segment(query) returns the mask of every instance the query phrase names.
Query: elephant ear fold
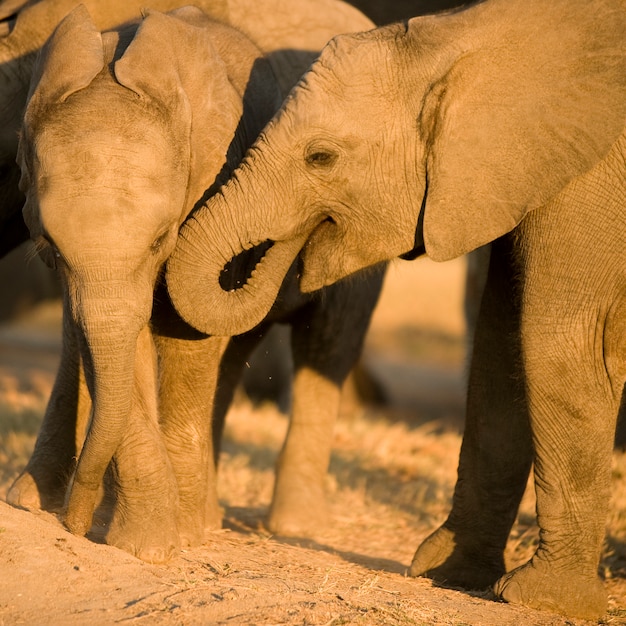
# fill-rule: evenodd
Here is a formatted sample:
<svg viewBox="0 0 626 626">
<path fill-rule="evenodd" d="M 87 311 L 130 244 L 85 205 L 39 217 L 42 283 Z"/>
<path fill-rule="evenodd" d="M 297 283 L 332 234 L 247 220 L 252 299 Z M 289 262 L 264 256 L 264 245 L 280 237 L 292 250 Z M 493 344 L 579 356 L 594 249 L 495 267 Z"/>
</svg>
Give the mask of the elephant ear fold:
<svg viewBox="0 0 626 626">
<path fill-rule="evenodd" d="M 624 129 L 626 114 L 626 56 L 625 52 L 626 12 L 606 9 L 589 15 L 577 15 L 549 5 L 546 9 L 546 24 L 532 32 L 516 33 L 511 29 L 492 29 L 488 45 L 460 57 L 427 96 L 421 122 L 427 146 L 426 163 L 429 186 L 423 217 L 424 242 L 428 255 L 439 261 L 455 258 L 511 231 L 527 213 L 548 203 L 572 180 L 586 172 L 605 157 Z"/>
<path fill-rule="evenodd" d="M 33 106 L 37 103 L 63 102 L 72 94 L 88 86 L 104 67 L 104 55 L 101 35 L 94 24 L 85 6 L 81 4 L 68 14 L 58 25 L 42 49 L 31 80 L 31 95 Z"/>
<path fill-rule="evenodd" d="M 177 60 L 181 53 L 177 51 L 177 43 L 179 48 L 186 49 L 184 37 L 179 31 L 181 26 L 185 26 L 182 21 L 162 13 L 150 10 L 145 13 L 146 17 L 142 21 L 133 39 L 120 59 L 116 61 L 114 68 L 115 76 L 119 83 L 146 99 L 164 103 L 169 111 L 177 111 L 181 101 L 186 101 Z"/>
</svg>

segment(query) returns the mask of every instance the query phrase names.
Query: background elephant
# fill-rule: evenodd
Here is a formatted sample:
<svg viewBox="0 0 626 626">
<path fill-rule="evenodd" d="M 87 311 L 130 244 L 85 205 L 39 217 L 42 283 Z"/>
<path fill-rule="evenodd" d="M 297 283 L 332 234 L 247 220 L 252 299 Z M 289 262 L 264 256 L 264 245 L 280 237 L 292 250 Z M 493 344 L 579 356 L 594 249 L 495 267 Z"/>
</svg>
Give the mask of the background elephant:
<svg viewBox="0 0 626 626">
<path fill-rule="evenodd" d="M 606 609 L 606 595 L 597 576 L 608 498 L 612 436 L 626 375 L 626 284 L 623 239 L 625 220 L 626 9 L 623 0 L 555 1 L 488 0 L 463 11 L 412 20 L 358 35 L 337 38 L 329 45 L 257 141 L 230 182 L 185 224 L 168 265 L 167 282 L 176 308 L 186 320 L 207 332 L 233 332 L 233 318 L 245 331 L 246 319 L 239 307 L 262 319 L 263 307 L 280 282 L 277 257 L 301 255 L 301 289 L 316 290 L 360 269 L 399 255 L 409 258 L 425 253 L 441 262 L 493 241 L 489 273 L 478 322 L 470 374 L 466 426 L 452 511 L 443 526 L 419 547 L 410 572 L 473 589 L 495 583 L 497 594 L 507 600 L 580 617 L 598 617 Z M 540 536 L 538 551 L 529 563 L 505 575 L 503 552 L 533 460 Z M 238 250 L 269 240 L 275 243 L 244 289 L 229 294 L 219 288 L 219 271 Z M 227 229 L 216 230 L 228 213 L 242 217 Z M 197 253 L 202 249 L 212 252 L 203 260 Z"/>
<path fill-rule="evenodd" d="M 166 292 L 158 289 L 154 305 L 152 296 L 162 264 L 174 245 L 179 224 L 206 193 L 207 177 L 226 177 L 272 114 L 314 53 L 288 48 L 294 33 L 285 29 L 284 16 L 272 16 L 286 48 L 267 57 L 239 31 L 210 20 L 196 9 L 188 8 L 169 16 L 152 12 L 139 26 L 101 36 L 83 8 L 65 18 L 45 47 L 35 73 L 20 144 L 21 187 L 27 193 L 24 214 L 41 256 L 61 273 L 65 290 L 65 363 L 71 362 L 71 372 L 60 370 L 47 419 L 30 463 L 9 494 L 10 502 L 26 505 L 33 490 L 53 501 L 62 494 L 73 465 L 55 469 L 59 485 L 41 484 L 37 477 L 50 474 L 50 463 L 60 464 L 54 442 L 67 444 L 69 427 L 57 407 L 65 402 L 68 379 L 75 383 L 79 351 L 95 409 L 71 491 L 66 522 L 71 531 L 83 533 L 89 529 L 97 491 L 107 464 L 115 452 L 114 471 L 122 501 L 117 507 L 106 540 L 150 560 L 165 560 L 177 544 L 177 529 L 186 544 L 202 542 L 205 525 L 215 525 L 220 517 L 213 472 L 210 416 L 213 411 L 216 442 L 242 366 L 272 320 L 289 321 L 294 328 L 292 341 L 296 366 L 293 419 L 281 458 L 270 522 L 276 530 L 301 532 L 320 520 L 324 509 L 323 485 L 341 384 L 356 359 L 382 282 L 382 269 L 372 275 L 371 285 L 351 284 L 303 298 L 293 283 L 285 287 L 283 304 L 263 326 L 231 341 L 201 335 L 185 326 L 171 309 Z M 337 30 L 365 28 L 372 24 L 354 8 L 332 0 L 322 18 L 309 18 L 316 40 Z M 300 15 L 289 4 L 289 17 L 297 30 L 319 3 L 302 3 Z M 354 315 L 346 313 L 348 302 L 361 302 Z M 277 36 L 269 37 L 270 22 L 262 35 L 278 46 Z M 250 262 L 245 259 L 229 268 L 235 280 L 238 266 Z M 167 453 L 162 448 L 158 421 L 164 434 Z M 170 518 L 179 499 L 177 520 Z M 67 58 L 81 59 L 68 65 Z"/>
</svg>

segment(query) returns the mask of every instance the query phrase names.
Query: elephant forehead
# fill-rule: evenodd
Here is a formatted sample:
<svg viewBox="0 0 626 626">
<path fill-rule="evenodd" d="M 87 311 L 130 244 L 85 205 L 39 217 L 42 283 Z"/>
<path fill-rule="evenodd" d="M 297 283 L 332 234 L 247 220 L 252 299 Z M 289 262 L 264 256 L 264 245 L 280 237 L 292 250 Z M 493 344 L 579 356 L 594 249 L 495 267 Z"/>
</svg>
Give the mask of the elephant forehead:
<svg viewBox="0 0 626 626">
<path fill-rule="evenodd" d="M 84 241 L 90 240 L 95 244 L 108 242 L 119 243 L 120 236 L 132 235 L 140 246 L 145 232 L 146 246 L 157 235 L 158 231 L 174 221 L 180 211 L 180 206 L 176 206 L 163 194 L 153 189 L 143 190 L 138 194 L 129 192 L 124 189 L 105 187 L 93 189 L 79 189 L 58 193 L 58 188 L 54 185 L 39 194 L 38 203 L 43 227 L 60 246 L 63 239 L 73 239 L 73 232 Z"/>
<path fill-rule="evenodd" d="M 36 152 L 33 156 L 31 183 L 37 198 L 42 222 L 45 229 L 61 248 L 63 242 L 79 238 L 91 246 L 121 246 L 121 237 L 131 233 L 137 245 L 149 245 L 160 230 L 178 218 L 184 205 L 186 188 L 186 173 L 173 165 L 171 151 L 165 142 L 148 141 L 144 143 L 131 141 L 124 137 L 96 131 L 79 136 L 74 136 L 63 142 L 52 136 L 38 142 Z"/>
<path fill-rule="evenodd" d="M 171 166 L 171 162 L 157 145 L 129 142 L 118 136 L 96 136 L 92 134 L 88 137 L 71 138 L 65 142 L 43 143 L 38 147 L 37 154 L 36 175 L 37 185 L 42 189 L 67 187 L 69 192 L 74 193 L 80 190 L 93 192 L 111 190 L 131 192 L 138 185 L 145 186 L 162 184 L 163 176 Z"/>
<path fill-rule="evenodd" d="M 186 184 L 186 171 L 172 147 L 170 139 L 165 133 L 148 125 L 142 129 L 111 128 L 107 126 L 100 126 L 96 123 L 89 128 L 56 124 L 39 132 L 32 141 L 31 159 L 32 183 L 37 187 L 38 195 L 46 194 L 68 200 L 83 196 L 109 195 L 130 200 L 138 196 L 164 195 L 172 200 L 180 198 Z"/>
</svg>

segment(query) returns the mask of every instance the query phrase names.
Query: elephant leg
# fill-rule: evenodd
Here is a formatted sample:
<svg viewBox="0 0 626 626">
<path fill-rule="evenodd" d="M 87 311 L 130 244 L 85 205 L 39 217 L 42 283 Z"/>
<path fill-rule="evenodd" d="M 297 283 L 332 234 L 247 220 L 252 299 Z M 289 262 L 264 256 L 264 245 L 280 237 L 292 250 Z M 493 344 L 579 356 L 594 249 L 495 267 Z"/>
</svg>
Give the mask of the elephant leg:
<svg viewBox="0 0 626 626">
<path fill-rule="evenodd" d="M 78 454 L 83 441 L 91 409 L 91 403 L 84 377 L 76 331 L 64 299 L 62 350 L 60 364 L 41 427 L 37 437 L 33 453 L 26 467 L 11 487 L 7 495 L 7 502 L 15 506 L 32 509 L 60 510 L 64 505 L 67 488 L 75 468 Z"/>
<path fill-rule="evenodd" d="M 221 447 L 226 415 L 231 405 L 237 385 L 242 381 L 244 369 L 255 349 L 265 337 L 269 327 L 264 324 L 247 333 L 231 338 L 227 345 L 220 363 L 218 382 L 212 416 L 212 428 L 213 448 L 215 456 L 215 465 L 217 466 Z"/>
<path fill-rule="evenodd" d="M 571 229 L 560 228 L 556 238 L 546 217 L 533 217 L 525 228 L 536 227 L 526 238 L 523 279 L 527 284 L 524 290 L 522 342 L 535 455 L 534 473 L 540 541 L 536 553 L 528 563 L 504 576 L 494 589 L 505 600 L 574 617 L 596 619 L 606 612 L 607 595 L 597 576 L 610 493 L 611 457 L 616 421 L 626 374 L 626 292 L 616 277 L 623 271 L 623 247 L 614 234 L 622 231 L 613 222 L 600 244 L 593 239 L 602 233 L 598 227 L 589 229 L 582 212 L 570 212 L 566 223 Z M 616 242 L 612 259 L 607 245 Z M 547 256 L 548 242 L 557 248 Z M 623 216 L 621 204 L 615 214 Z"/>
<path fill-rule="evenodd" d="M 182 322 L 172 307 L 163 285 L 160 285 L 152 322 L 159 362 L 159 405 L 161 429 L 177 481 L 179 494 L 178 525 L 182 544 L 187 547 L 204 543 L 206 529 L 221 528 L 222 511 L 218 501 L 217 484 L 217 463 L 225 416 L 229 407 L 245 361 L 262 336 L 251 333 L 233 339 L 203 335 Z"/>
<path fill-rule="evenodd" d="M 115 497 L 114 507 L 106 538 L 106 542 L 149 562 L 160 563 L 168 561 L 180 546 L 177 523 L 178 487 L 158 423 L 156 354 L 151 333 L 147 327 L 141 331 L 138 339 L 131 416 L 124 433 L 123 439 L 113 458 L 112 469 Z"/>
<path fill-rule="evenodd" d="M 328 512 L 325 484 L 330 459 L 334 426 L 339 410 L 342 385 L 359 358 L 372 313 L 377 302 L 384 274 L 384 267 L 378 267 L 363 281 L 346 280 L 326 288 L 298 313 L 292 323 L 292 346 L 295 368 L 292 411 L 287 435 L 278 459 L 273 497 L 268 520 L 269 529 L 279 534 L 310 536 L 327 522 Z"/>
<path fill-rule="evenodd" d="M 206 337 L 191 339 L 160 336 L 156 338 L 159 357 L 160 382 L 159 391 L 159 403 L 161 427 L 166 447 L 175 473 L 179 491 L 178 524 L 182 546 L 194 546 L 204 543 L 206 529 L 220 528 L 222 513 L 218 504 L 216 467 L 213 447 L 211 419 L 216 391 L 219 364 L 227 339 L 215 337 Z"/>
<path fill-rule="evenodd" d="M 519 312 L 516 282 L 509 279 L 512 274 L 512 252 L 509 238 L 504 238 L 493 243 L 487 280 L 475 331 L 474 346 L 469 375 L 465 428 L 452 507 L 447 521 L 419 546 L 414 556 L 410 571 L 412 576 L 426 576 L 445 584 L 480 590 L 491 585 L 505 572 L 504 549 L 526 486 L 532 460 L 532 445 L 523 377 L 520 371 Z"/>
</svg>

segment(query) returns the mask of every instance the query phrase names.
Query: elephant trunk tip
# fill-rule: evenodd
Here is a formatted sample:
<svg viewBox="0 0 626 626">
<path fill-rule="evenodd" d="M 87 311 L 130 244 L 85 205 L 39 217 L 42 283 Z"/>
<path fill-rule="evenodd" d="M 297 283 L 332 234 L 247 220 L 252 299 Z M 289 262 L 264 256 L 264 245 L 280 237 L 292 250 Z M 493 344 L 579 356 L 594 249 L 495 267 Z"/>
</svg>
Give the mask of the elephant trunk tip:
<svg viewBox="0 0 626 626">
<path fill-rule="evenodd" d="M 99 491 L 99 486 L 93 487 L 81 485 L 76 479 L 73 484 L 64 523 L 68 530 L 73 534 L 83 536 L 91 529 L 93 515 Z"/>
</svg>

